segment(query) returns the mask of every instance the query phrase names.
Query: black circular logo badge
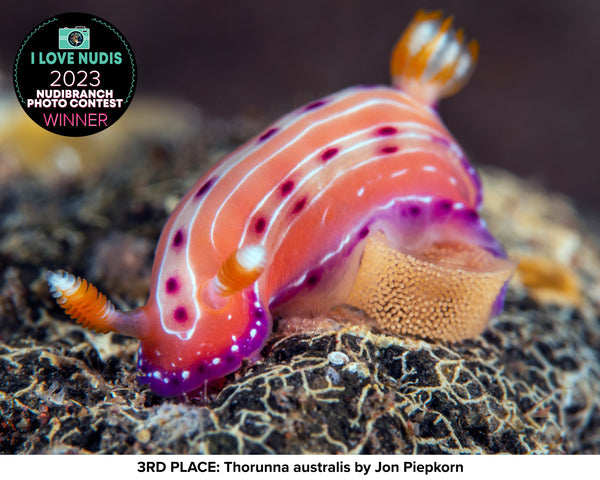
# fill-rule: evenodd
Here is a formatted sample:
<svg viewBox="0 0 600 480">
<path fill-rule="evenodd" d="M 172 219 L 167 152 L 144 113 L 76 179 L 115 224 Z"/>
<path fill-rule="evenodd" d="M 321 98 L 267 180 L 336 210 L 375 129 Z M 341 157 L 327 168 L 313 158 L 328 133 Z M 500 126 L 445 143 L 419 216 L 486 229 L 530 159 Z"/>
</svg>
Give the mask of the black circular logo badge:
<svg viewBox="0 0 600 480">
<path fill-rule="evenodd" d="M 33 29 L 22 43 L 16 55 L 13 72 L 15 92 L 22 107 L 32 120 L 48 131 L 65 136 L 84 136 L 99 132 L 109 127 L 119 119 L 131 103 L 136 87 L 136 64 L 132 49 L 123 35 L 112 25 L 103 19 L 86 13 L 65 13 L 48 19 Z"/>
</svg>

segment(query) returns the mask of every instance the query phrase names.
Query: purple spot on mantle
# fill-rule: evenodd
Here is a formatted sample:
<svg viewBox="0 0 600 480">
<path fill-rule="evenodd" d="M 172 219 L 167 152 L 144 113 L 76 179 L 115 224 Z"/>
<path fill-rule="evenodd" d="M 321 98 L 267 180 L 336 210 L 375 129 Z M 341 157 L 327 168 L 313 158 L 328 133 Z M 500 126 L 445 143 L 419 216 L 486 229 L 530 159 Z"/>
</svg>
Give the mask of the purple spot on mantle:
<svg viewBox="0 0 600 480">
<path fill-rule="evenodd" d="M 468 221 L 470 221 L 474 222 L 479 220 L 479 218 L 478 214 L 475 210 L 469 209 L 470 210 L 465 210 L 463 214 L 465 219 Z"/>
<path fill-rule="evenodd" d="M 234 354 L 230 352 L 228 352 L 222 359 L 225 365 L 236 365 L 238 361 L 238 357 Z"/>
<path fill-rule="evenodd" d="M 175 320 L 179 323 L 183 323 L 188 320 L 188 315 L 186 309 L 183 307 L 177 307 L 175 310 L 173 315 Z"/>
<path fill-rule="evenodd" d="M 172 244 L 175 247 L 180 247 L 183 243 L 184 239 L 184 235 L 182 229 L 179 229 L 175 234 Z"/>
<path fill-rule="evenodd" d="M 265 313 L 263 308 L 261 307 L 256 307 L 254 308 L 253 308 L 251 313 L 254 318 L 259 321 L 266 319 Z"/>
<path fill-rule="evenodd" d="M 419 205 L 411 204 L 405 205 L 407 204 L 403 205 L 400 211 L 400 215 L 403 217 L 408 218 L 416 218 L 420 217 L 423 211 L 421 206 Z"/>
<path fill-rule="evenodd" d="M 293 208 L 292 213 L 292 214 L 296 214 L 300 212 L 304 207 L 306 203 L 307 199 L 306 197 L 296 202 L 296 203 Z"/>
<path fill-rule="evenodd" d="M 433 211 L 433 217 L 441 217 L 443 218 L 450 214 L 452 210 L 452 202 L 447 199 L 443 199 L 434 204 Z"/>
<path fill-rule="evenodd" d="M 322 270 L 314 270 L 308 274 L 306 281 L 307 286 L 312 287 L 316 285 L 321 279 L 323 272 Z"/>
<path fill-rule="evenodd" d="M 266 220 L 262 217 L 258 219 L 255 224 L 255 229 L 256 233 L 260 234 L 261 233 L 264 231 L 266 224 Z"/>
<path fill-rule="evenodd" d="M 322 153 L 321 158 L 323 161 L 327 161 L 337 154 L 339 150 L 338 148 L 330 148 L 328 149 Z"/>
<path fill-rule="evenodd" d="M 359 233 L 359 237 L 360 239 L 364 239 L 369 233 L 369 227 L 364 227 Z"/>
<path fill-rule="evenodd" d="M 292 190 L 294 186 L 294 182 L 291 180 L 287 180 L 289 181 L 284 182 L 281 187 L 281 194 L 285 196 L 289 194 Z"/>
<path fill-rule="evenodd" d="M 397 129 L 394 127 L 388 126 L 380 128 L 377 132 L 377 134 L 381 136 L 389 136 L 394 135 L 397 133 Z"/>
<path fill-rule="evenodd" d="M 274 127 L 268 130 L 259 137 L 258 141 L 261 142 L 262 142 L 268 139 L 274 135 L 278 130 L 279 129 Z"/>
<path fill-rule="evenodd" d="M 324 105 L 329 102 L 326 100 L 319 100 L 309 104 L 304 107 L 304 111 L 308 111 L 316 109 Z"/>
<path fill-rule="evenodd" d="M 211 187 L 213 184 L 216 178 L 212 178 L 202 185 L 202 186 L 197 192 L 195 195 L 195 199 L 197 199 L 204 195 Z"/>
<path fill-rule="evenodd" d="M 167 280 L 166 285 L 166 291 L 171 294 L 176 292 L 179 288 L 179 284 L 176 277 L 171 277 Z"/>
<path fill-rule="evenodd" d="M 381 148 L 380 152 L 383 154 L 390 154 L 394 153 L 398 151 L 398 147 L 394 146 L 387 146 L 382 148 Z"/>
<path fill-rule="evenodd" d="M 420 215 L 421 213 L 421 208 L 418 206 L 414 205 L 410 207 L 409 207 L 408 211 L 411 216 L 416 217 Z"/>
<path fill-rule="evenodd" d="M 439 207 L 440 211 L 445 212 L 450 211 L 452 208 L 452 202 L 449 200 L 441 200 L 438 205 L 438 209 Z"/>
</svg>

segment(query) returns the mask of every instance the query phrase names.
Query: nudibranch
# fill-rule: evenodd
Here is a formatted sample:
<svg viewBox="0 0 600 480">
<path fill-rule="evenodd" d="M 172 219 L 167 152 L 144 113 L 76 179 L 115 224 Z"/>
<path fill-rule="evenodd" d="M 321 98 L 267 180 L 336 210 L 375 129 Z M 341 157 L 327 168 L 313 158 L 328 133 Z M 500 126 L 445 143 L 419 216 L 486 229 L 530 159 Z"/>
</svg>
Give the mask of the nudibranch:
<svg viewBox="0 0 600 480">
<path fill-rule="evenodd" d="M 116 332 L 138 338 L 140 380 L 161 396 L 186 394 L 239 369 L 244 358 L 257 357 L 271 332 L 273 318 L 290 315 L 313 315 L 345 303 L 361 308 L 391 332 L 449 341 L 476 336 L 484 330 L 489 317 L 500 311 L 513 266 L 500 243 L 489 232 L 478 213 L 483 198 L 479 176 L 434 110 L 438 100 L 459 90 L 471 74 L 479 50 L 476 42 L 465 43 L 463 31 L 451 29 L 451 18 L 443 19 L 441 13 L 419 11 L 393 50 L 391 61 L 392 86 L 362 86 L 349 88 L 306 105 L 286 115 L 215 165 L 186 194 L 166 222 L 157 248 L 147 305 L 125 313 L 117 310 L 92 284 L 61 271 L 46 274 L 54 298 L 76 321 L 98 332 Z"/>
</svg>

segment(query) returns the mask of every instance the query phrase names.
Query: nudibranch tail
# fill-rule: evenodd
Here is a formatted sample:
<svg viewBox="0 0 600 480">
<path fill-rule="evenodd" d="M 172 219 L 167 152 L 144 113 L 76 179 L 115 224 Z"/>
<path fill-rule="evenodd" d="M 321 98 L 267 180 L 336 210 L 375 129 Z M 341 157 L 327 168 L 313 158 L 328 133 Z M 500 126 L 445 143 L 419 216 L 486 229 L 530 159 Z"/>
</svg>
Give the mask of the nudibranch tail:
<svg viewBox="0 0 600 480">
<path fill-rule="evenodd" d="M 50 292 L 60 306 L 78 323 L 90 330 L 100 333 L 114 332 L 140 339 L 145 337 L 147 327 L 142 311 L 138 309 L 128 312 L 123 312 L 116 310 L 112 303 L 102 294 L 98 292 L 95 286 L 85 280 L 63 271 L 46 273 L 46 279 L 50 287 Z"/>
<path fill-rule="evenodd" d="M 380 234 L 368 239 L 357 278 L 347 302 L 364 310 L 384 328 L 394 333 L 419 335 L 423 337 L 454 342 L 479 335 L 486 327 L 489 317 L 497 313 L 503 300 L 506 284 L 512 275 L 515 267 L 513 262 L 477 246 L 464 244 L 436 244 L 423 254 L 415 255 L 390 248 L 387 244 L 385 236 Z"/>
<path fill-rule="evenodd" d="M 395 46 L 391 58 L 390 67 L 393 85 L 411 95 L 426 104 L 433 105 L 440 99 L 457 93 L 467 81 L 473 71 L 478 55 L 478 44 L 474 39 L 465 45 L 463 31 L 451 29 L 452 17 L 442 20 L 442 11 L 427 12 L 420 10 Z"/>
</svg>

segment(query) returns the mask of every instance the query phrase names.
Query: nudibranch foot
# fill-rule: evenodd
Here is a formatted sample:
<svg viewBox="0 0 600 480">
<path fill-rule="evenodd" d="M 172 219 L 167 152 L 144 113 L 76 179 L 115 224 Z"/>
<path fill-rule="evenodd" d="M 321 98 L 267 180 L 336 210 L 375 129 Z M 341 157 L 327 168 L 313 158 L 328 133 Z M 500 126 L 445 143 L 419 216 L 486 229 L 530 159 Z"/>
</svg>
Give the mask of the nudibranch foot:
<svg viewBox="0 0 600 480">
<path fill-rule="evenodd" d="M 468 44 L 464 44 L 464 34 L 462 30 L 451 29 L 452 17 L 442 20 L 442 11 L 426 12 L 420 9 L 394 48 L 390 65 L 393 85 L 407 92 L 412 96 L 426 104 L 433 105 L 440 99 L 454 94 L 460 90 L 470 77 L 478 55 L 478 43 L 472 39 Z"/>
<path fill-rule="evenodd" d="M 391 248 L 385 236 L 379 233 L 368 238 L 357 278 L 347 302 L 364 310 L 367 314 L 376 319 L 381 327 L 393 333 L 411 335 L 454 342 L 479 335 L 485 328 L 490 317 L 498 308 L 498 302 L 502 302 L 504 287 L 514 270 L 513 262 L 474 245 L 451 243 L 436 243 L 423 253 L 416 255 Z"/>
</svg>

